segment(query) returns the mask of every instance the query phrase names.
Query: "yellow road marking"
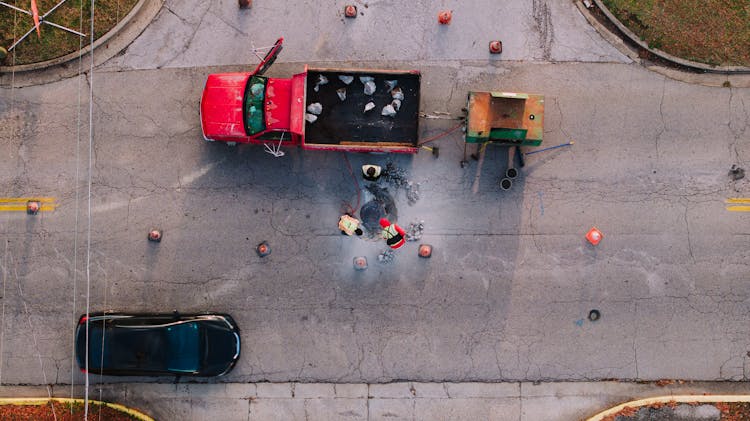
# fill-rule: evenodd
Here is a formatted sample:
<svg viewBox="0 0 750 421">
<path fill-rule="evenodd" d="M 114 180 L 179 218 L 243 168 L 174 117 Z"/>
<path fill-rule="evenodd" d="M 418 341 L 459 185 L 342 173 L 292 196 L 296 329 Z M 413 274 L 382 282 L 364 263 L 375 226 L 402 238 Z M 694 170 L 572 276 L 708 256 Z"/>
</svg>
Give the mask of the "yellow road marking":
<svg viewBox="0 0 750 421">
<path fill-rule="evenodd" d="M 750 212 L 750 206 L 729 206 L 725 208 L 729 211 L 746 212 Z"/>
<path fill-rule="evenodd" d="M 24 205 L 0 205 L 0 211 L 26 211 L 28 206 Z M 50 211 L 55 210 L 55 206 L 53 205 L 42 205 L 39 210 L 42 211 Z"/>
<path fill-rule="evenodd" d="M 0 198 L 0 212 L 5 211 L 11 212 L 20 211 L 27 212 L 27 203 L 30 201 L 36 201 L 40 203 L 39 211 L 54 211 L 56 207 L 55 198 L 49 197 L 29 197 L 25 198 Z"/>
<path fill-rule="evenodd" d="M 750 198 L 730 198 L 725 200 L 725 203 L 735 203 L 750 204 Z"/>
<path fill-rule="evenodd" d="M 0 203 L 25 203 L 29 201 L 38 201 L 43 203 L 46 202 L 54 202 L 56 198 L 48 197 L 29 197 L 27 198 L 0 198 Z"/>
</svg>

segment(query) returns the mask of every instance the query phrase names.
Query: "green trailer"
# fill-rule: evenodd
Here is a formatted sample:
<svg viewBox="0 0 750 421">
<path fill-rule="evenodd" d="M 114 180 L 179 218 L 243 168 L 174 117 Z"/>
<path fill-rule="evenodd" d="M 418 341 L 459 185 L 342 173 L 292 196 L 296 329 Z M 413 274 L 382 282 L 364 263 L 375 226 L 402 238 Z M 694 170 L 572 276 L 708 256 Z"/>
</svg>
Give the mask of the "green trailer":
<svg viewBox="0 0 750 421">
<path fill-rule="evenodd" d="M 544 95 L 507 92 L 494 92 L 471 91 L 468 95 L 468 103 L 466 109 L 466 119 L 465 142 L 463 166 L 466 162 L 466 145 L 471 143 L 477 145 L 477 152 L 471 156 L 479 161 L 477 175 L 473 191 L 477 189 L 479 173 L 487 144 L 493 144 L 512 147 L 509 156 L 509 167 L 506 173 L 506 178 L 501 179 L 501 188 L 508 189 L 511 185 L 511 180 L 517 173 L 513 164 L 516 153 L 523 158 L 518 147 L 523 146 L 540 146 L 543 140 L 544 128 Z"/>
<path fill-rule="evenodd" d="M 506 92 L 472 92 L 468 95 L 466 143 L 479 143 L 492 142 L 498 144 L 512 146 L 540 146 L 543 139 L 544 97 L 540 95 Z"/>
</svg>

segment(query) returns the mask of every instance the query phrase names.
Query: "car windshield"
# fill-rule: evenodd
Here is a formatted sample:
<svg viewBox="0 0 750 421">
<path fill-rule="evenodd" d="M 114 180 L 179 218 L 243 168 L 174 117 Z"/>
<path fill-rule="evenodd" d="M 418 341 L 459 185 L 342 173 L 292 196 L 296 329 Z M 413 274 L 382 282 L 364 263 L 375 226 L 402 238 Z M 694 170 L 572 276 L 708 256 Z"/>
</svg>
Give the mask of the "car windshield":
<svg viewBox="0 0 750 421">
<path fill-rule="evenodd" d="M 176 324 L 166 328 L 166 336 L 168 347 L 170 353 L 167 357 L 167 369 L 171 371 L 184 372 L 195 372 L 199 370 L 200 366 L 200 330 L 197 322 L 191 322 Z"/>
<path fill-rule="evenodd" d="M 265 129 L 263 108 L 267 78 L 259 76 L 253 76 L 249 78 L 245 91 L 243 109 L 243 118 L 247 135 L 257 134 Z"/>
</svg>

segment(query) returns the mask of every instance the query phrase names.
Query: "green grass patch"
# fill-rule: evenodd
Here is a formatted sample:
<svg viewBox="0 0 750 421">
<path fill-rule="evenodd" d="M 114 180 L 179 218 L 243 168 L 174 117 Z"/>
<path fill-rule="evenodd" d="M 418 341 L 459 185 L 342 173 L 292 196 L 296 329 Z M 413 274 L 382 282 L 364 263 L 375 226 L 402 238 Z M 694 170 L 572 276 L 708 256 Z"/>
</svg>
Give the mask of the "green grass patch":
<svg viewBox="0 0 750 421">
<path fill-rule="evenodd" d="M 682 58 L 713 65 L 750 66 L 750 1 L 746 0 L 602 0 L 618 19 L 650 46 Z"/>
<path fill-rule="evenodd" d="M 5 65 L 35 63 L 59 57 L 78 50 L 90 43 L 91 20 L 91 0 L 67 0 L 44 20 L 84 33 L 85 38 L 43 23 L 40 26 L 42 37 L 38 37 L 35 31 L 18 44 L 0 64 Z M 95 0 L 94 36 L 96 40 L 109 31 L 129 13 L 138 0 Z M 31 16 L 0 5 L 0 46 L 7 49 L 30 29 L 35 27 Z M 53 8 L 60 0 L 36 0 L 40 17 Z M 7 3 L 30 12 L 30 0 L 3 0 Z"/>
<path fill-rule="evenodd" d="M 84 421 L 84 416 L 85 412 L 83 403 L 53 402 L 44 404 L 32 405 L 20 405 L 8 404 L 0 405 L 0 419 L 7 421 Z M 110 407 L 92 402 L 89 405 L 88 416 L 88 420 L 127 421 L 138 421 L 138 418 Z"/>
</svg>

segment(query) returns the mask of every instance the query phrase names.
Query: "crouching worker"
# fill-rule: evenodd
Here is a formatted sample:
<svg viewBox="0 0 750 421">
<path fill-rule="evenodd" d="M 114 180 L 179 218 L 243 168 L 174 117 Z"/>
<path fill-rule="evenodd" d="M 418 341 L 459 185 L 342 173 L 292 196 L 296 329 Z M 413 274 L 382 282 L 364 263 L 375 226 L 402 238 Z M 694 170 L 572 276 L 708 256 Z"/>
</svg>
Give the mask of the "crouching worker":
<svg viewBox="0 0 750 421">
<path fill-rule="evenodd" d="M 342 233 L 351 236 L 355 234 L 359 236 L 363 234 L 363 231 L 359 227 L 360 221 L 349 214 L 343 214 L 340 218 L 338 226 Z"/>
<path fill-rule="evenodd" d="M 379 222 L 383 230 L 381 235 L 385 239 L 387 244 L 393 249 L 397 249 L 401 247 L 405 244 L 405 239 L 406 233 L 399 225 L 390 223 L 386 218 L 381 218 Z"/>
<path fill-rule="evenodd" d="M 378 179 L 381 175 L 382 167 L 375 165 L 368 164 L 362 166 L 363 178 L 369 181 L 374 181 Z"/>
</svg>

